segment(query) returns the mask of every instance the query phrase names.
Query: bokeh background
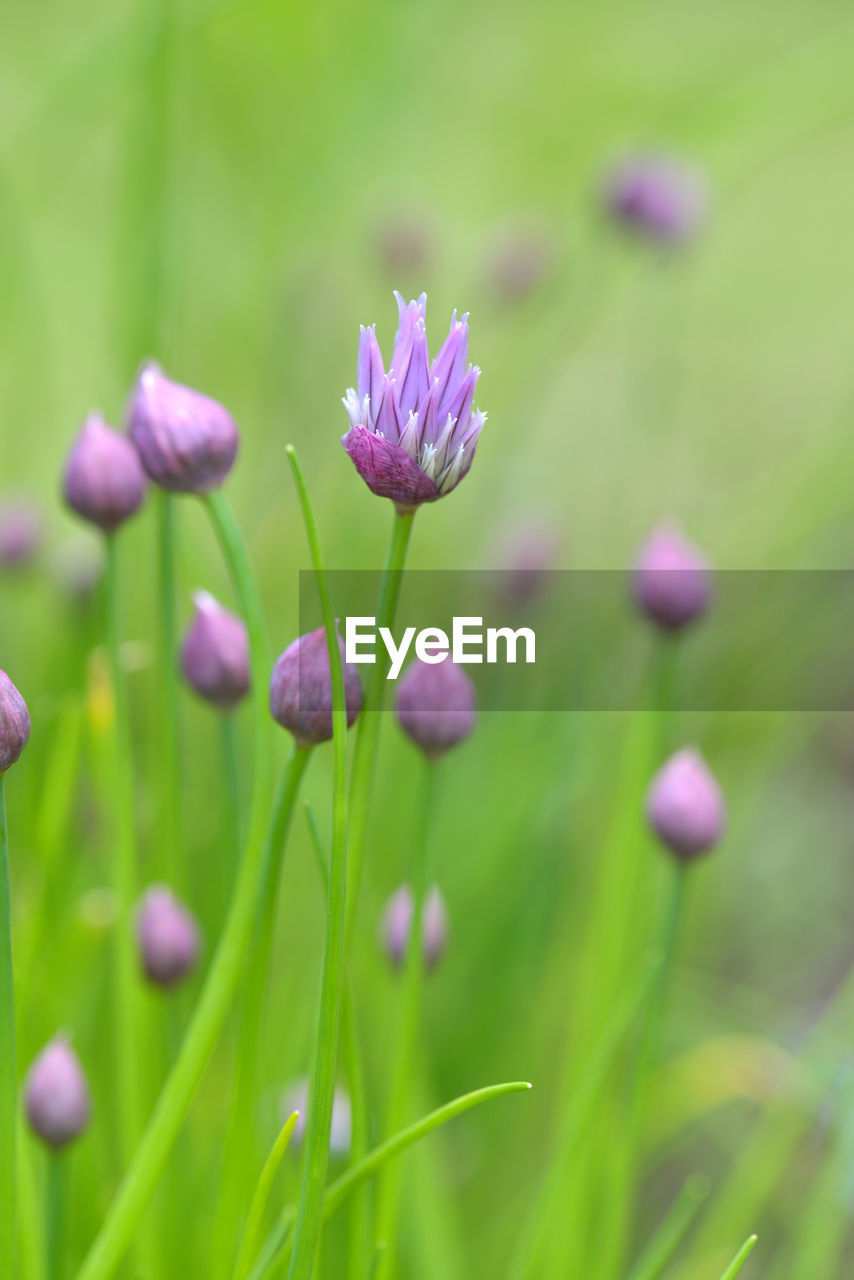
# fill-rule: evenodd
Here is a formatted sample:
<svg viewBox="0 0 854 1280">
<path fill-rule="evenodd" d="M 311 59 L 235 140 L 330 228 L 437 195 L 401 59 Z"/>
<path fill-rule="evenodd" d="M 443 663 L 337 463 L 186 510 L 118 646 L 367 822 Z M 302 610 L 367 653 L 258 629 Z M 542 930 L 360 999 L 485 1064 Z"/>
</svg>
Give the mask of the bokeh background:
<svg viewBox="0 0 854 1280">
<path fill-rule="evenodd" d="M 40 504 L 45 536 L 38 564 L 1 578 L 0 660 L 31 703 L 34 739 L 10 790 L 19 948 L 28 955 L 20 1016 L 23 1064 L 58 1027 L 69 1027 L 94 1086 L 96 1125 L 75 1155 L 72 1256 L 92 1237 L 115 1183 L 106 995 L 111 911 L 102 893 L 110 836 L 98 807 L 98 612 L 68 585 L 88 553 L 58 497 L 62 458 L 83 415 L 95 405 L 118 423 L 135 369 L 146 356 L 226 402 L 243 429 L 242 455 L 228 489 L 249 541 L 277 651 L 297 634 L 299 570 L 309 562 L 283 448 L 293 441 L 303 460 L 332 567 L 380 568 L 390 511 L 365 489 L 337 441 L 347 423 L 339 398 L 354 378 L 358 324 L 376 322 L 382 343 L 394 334 L 393 288 L 429 294 L 428 325 L 435 346 L 454 306 L 469 311 L 486 425 L 472 473 L 450 498 L 418 514 L 410 562 L 417 569 L 497 567 L 513 530 L 535 516 L 556 534 L 555 568 L 623 568 L 660 517 L 676 517 L 720 568 L 847 568 L 854 544 L 851 346 L 854 342 L 854 17 L 843 3 L 767 0 L 706 6 L 620 0 L 606 7 L 500 0 L 405 2 L 60 4 L 6 5 L 0 63 L 0 490 Z M 768 1108 L 801 1108 L 803 1077 L 822 1082 L 825 1104 L 786 1161 L 753 1160 L 747 1189 L 687 1255 L 685 1276 L 718 1275 L 720 1258 L 754 1226 L 763 1237 L 751 1274 L 789 1276 L 790 1238 L 824 1171 L 820 1201 L 844 1223 L 851 1203 L 850 1021 L 807 1063 L 803 1045 L 854 954 L 851 842 L 854 739 L 846 716 L 731 712 L 677 717 L 671 745 L 700 740 L 731 801 L 727 842 L 693 880 L 667 1023 L 667 1072 L 651 1110 L 638 1242 L 647 1237 L 684 1176 L 702 1170 L 723 1188 Z M 431 984 L 418 1096 L 424 1107 L 494 1079 L 531 1078 L 537 1089 L 465 1119 L 408 1160 L 403 1277 L 450 1280 L 500 1275 L 548 1158 L 561 1062 L 585 1051 L 572 1037 L 573 1007 L 585 980 L 584 932 L 615 807 L 628 801 L 620 764 L 637 715 L 489 715 L 444 771 L 434 857 L 453 923 L 453 945 Z M 322 900 L 304 826 L 297 820 L 286 867 L 257 1126 L 272 1141 L 282 1087 L 307 1067 L 322 935 Z M 397 992 L 375 943 L 379 906 L 404 876 L 416 791 L 416 759 L 390 720 L 384 737 L 357 956 L 363 1040 L 378 1118 Z M 199 1274 L 217 1191 L 217 1150 L 229 1109 L 229 1045 L 208 1072 L 172 1176 L 146 1222 L 164 1243 L 162 1275 Z M 636 147 L 667 151 L 704 174 L 711 202 L 701 235 L 673 253 L 627 237 L 602 214 L 601 177 L 614 158 Z M 156 679 L 153 522 L 149 514 L 126 531 L 124 586 L 146 869 L 156 876 Z M 217 917 L 208 870 L 221 856 L 212 716 L 186 695 L 182 784 L 190 811 L 186 890 L 213 940 Z M 182 617 L 198 585 L 232 599 L 202 513 L 189 501 L 180 508 Z M 151 1089 L 191 1008 L 192 991 L 167 1012 L 150 1000 Z M 654 937 L 662 858 L 650 845 L 648 886 L 636 909 Z M 307 787 L 325 828 L 331 761 L 319 752 Z M 591 1258 L 609 1219 L 605 1210 L 585 1223 Z M 46 930 L 32 923 L 46 878 L 53 887 Z M 66 772 L 71 820 L 50 825 Z M 840 1252 L 809 1276 L 848 1274 Z M 297 1187 L 297 1161 L 286 1168 L 283 1198 Z"/>
</svg>

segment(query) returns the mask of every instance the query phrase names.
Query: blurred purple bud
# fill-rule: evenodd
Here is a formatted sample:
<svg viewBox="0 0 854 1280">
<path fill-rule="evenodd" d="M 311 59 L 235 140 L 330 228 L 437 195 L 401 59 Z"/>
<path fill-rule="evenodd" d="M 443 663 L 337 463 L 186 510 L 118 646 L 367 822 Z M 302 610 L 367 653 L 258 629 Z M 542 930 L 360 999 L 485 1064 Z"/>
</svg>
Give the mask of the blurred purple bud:
<svg viewBox="0 0 854 1280">
<path fill-rule="evenodd" d="M 393 967 L 400 968 L 406 959 L 414 913 L 414 899 L 409 885 L 403 884 L 388 899 L 382 915 L 380 934 L 381 945 Z M 422 911 L 422 940 L 424 959 L 427 968 L 432 969 L 439 962 L 446 948 L 449 931 L 447 913 L 443 898 L 437 886 L 433 886 L 426 897 Z"/>
<path fill-rule="evenodd" d="M 30 719 L 26 703 L 8 676 L 0 669 L 0 774 L 4 773 L 17 761 L 29 739 L 31 728 Z"/>
<path fill-rule="evenodd" d="M 249 649 L 246 627 L 242 620 L 219 604 L 210 593 L 200 591 L 194 595 L 195 613 L 192 623 L 185 635 L 181 650 L 181 669 L 188 683 L 205 700 L 224 710 L 231 710 L 248 693 L 250 686 Z"/>
<path fill-rule="evenodd" d="M 429 892 L 424 904 L 422 924 L 422 932 L 425 960 L 428 969 L 433 969 L 440 961 L 447 947 L 449 932 L 449 924 L 445 903 L 438 886 L 434 885 Z"/>
<path fill-rule="evenodd" d="M 154 885 L 146 891 L 139 907 L 137 917 L 137 937 L 142 965 L 149 980 L 158 986 L 169 987 L 178 982 L 194 968 L 200 947 L 198 927 L 194 918 L 184 905 L 175 897 L 169 888 L 163 885 Z"/>
<path fill-rule="evenodd" d="M 90 600 L 103 574 L 105 560 L 103 544 L 100 539 L 80 535 L 80 538 L 71 539 L 57 550 L 53 566 L 56 579 L 63 592 L 73 601 L 82 604 Z"/>
<path fill-rule="evenodd" d="M 409 509 L 447 495 L 468 473 L 486 415 L 473 409 L 473 397 L 480 370 L 467 363 L 469 329 L 467 314 L 458 320 L 454 311 L 448 337 L 430 366 L 425 325 L 426 294 L 407 304 L 398 292 L 399 324 L 390 365 L 386 372 L 373 327 L 361 329 L 356 388 L 349 388 L 343 401 L 352 425 L 341 441 L 360 474 L 374 493 L 391 499 L 400 509 Z"/>
<path fill-rule="evenodd" d="M 498 547 L 495 559 L 500 569 L 500 595 L 511 607 L 527 603 L 537 595 L 543 587 L 549 573 L 555 569 L 558 561 L 560 542 L 558 530 L 554 524 L 538 518 L 529 518 L 517 522 L 504 532 Z"/>
<path fill-rule="evenodd" d="M 677 631 L 698 618 L 707 610 L 712 598 L 712 576 L 708 563 L 699 550 L 682 536 L 681 532 L 673 526 L 660 526 L 644 545 L 636 562 L 633 577 L 634 598 L 638 606 L 657 626 L 667 631 Z"/>
<path fill-rule="evenodd" d="M 298 745 L 307 747 L 331 740 L 333 733 L 332 699 L 328 652 L 325 631 L 322 627 L 298 638 L 281 655 L 274 666 L 270 689 L 270 708 L 274 719 L 294 736 Z M 344 661 L 344 643 L 339 635 L 338 642 L 342 656 L 348 729 L 355 721 L 362 706 L 362 689 L 358 666 Z"/>
<path fill-rule="evenodd" d="M 705 186 L 697 174 L 669 159 L 655 155 L 639 155 L 625 159 L 614 171 L 606 183 L 605 199 L 610 213 L 626 227 L 663 243 L 678 244 L 687 240 L 699 230 L 706 210 Z"/>
<path fill-rule="evenodd" d="M 24 499 L 12 499 L 0 506 L 0 562 L 4 567 L 16 569 L 25 567 L 34 560 L 40 548 L 42 539 L 42 520 L 40 510 L 35 504 Z"/>
<path fill-rule="evenodd" d="M 173 491 L 198 494 L 209 492 L 222 484 L 234 464 L 239 444 L 239 434 L 235 422 L 223 405 L 202 393 L 168 379 L 155 364 L 146 364 L 139 374 L 128 409 L 129 432 L 147 474 L 161 487 Z"/>
<path fill-rule="evenodd" d="M 722 837 L 726 822 L 725 805 L 720 787 L 698 751 L 687 748 L 679 751 L 664 764 L 653 779 L 647 798 L 647 816 L 649 823 L 662 841 L 678 859 L 688 862 L 712 849 Z"/>
<path fill-rule="evenodd" d="M 85 421 L 67 457 L 63 485 L 64 497 L 69 506 L 84 518 L 110 533 L 138 510 L 144 498 L 145 478 L 136 451 L 126 438 L 111 428 L 101 416 L 91 413 Z"/>
<path fill-rule="evenodd" d="M 430 228 L 417 212 L 404 212 L 400 211 L 386 217 L 376 228 L 375 241 L 378 253 L 386 269 L 393 275 L 410 272 L 423 267 L 430 255 L 432 237 Z"/>
<path fill-rule="evenodd" d="M 352 1129 L 351 1106 L 349 1097 L 343 1089 L 337 1087 L 334 1092 L 330 1136 L 330 1154 L 334 1156 L 346 1157 L 350 1152 Z M 302 1076 L 287 1086 L 282 1097 L 280 1113 L 284 1122 L 293 1112 L 297 1111 L 299 1116 L 294 1129 L 292 1139 L 295 1145 L 300 1145 L 305 1137 L 307 1118 L 307 1107 L 309 1096 L 309 1081 Z"/>
<path fill-rule="evenodd" d="M 463 670 L 446 655 L 436 664 L 417 660 L 410 666 L 398 684 L 395 709 L 398 722 L 405 733 L 429 758 L 436 758 L 461 742 L 472 732 L 476 721 L 476 696 L 474 686 Z"/>
<path fill-rule="evenodd" d="M 78 1059 L 69 1042 L 63 1036 L 56 1036 L 31 1064 L 24 1086 L 25 1109 L 30 1126 L 37 1135 L 54 1148 L 60 1148 L 81 1134 L 89 1123 L 91 1108 L 88 1086 Z"/>
<path fill-rule="evenodd" d="M 507 229 L 497 238 L 491 250 L 487 263 L 488 276 L 496 293 L 507 302 L 520 301 L 539 286 L 548 272 L 554 260 L 554 248 L 547 235 L 540 227 L 519 225 Z"/>
</svg>

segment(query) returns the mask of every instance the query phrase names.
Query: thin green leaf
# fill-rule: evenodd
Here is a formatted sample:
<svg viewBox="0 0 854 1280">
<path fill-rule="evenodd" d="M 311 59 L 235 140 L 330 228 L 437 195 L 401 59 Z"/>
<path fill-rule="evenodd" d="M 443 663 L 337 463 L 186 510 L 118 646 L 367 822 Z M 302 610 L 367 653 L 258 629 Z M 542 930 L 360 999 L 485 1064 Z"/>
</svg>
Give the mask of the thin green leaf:
<svg viewBox="0 0 854 1280">
<path fill-rule="evenodd" d="M 757 1242 L 758 1237 L 754 1234 L 747 1239 L 733 1260 L 721 1275 L 720 1280 L 735 1280 L 741 1271 L 744 1264 Z"/>
<path fill-rule="evenodd" d="M 327 857 L 319 831 L 316 820 L 310 801 L 306 798 L 303 802 L 305 815 L 311 839 L 312 846 L 325 894 L 328 893 L 329 871 Z"/>
<path fill-rule="evenodd" d="M 234 1280 L 246 1280 L 257 1249 L 257 1240 L 268 1204 L 274 1181 L 298 1119 L 298 1112 L 294 1111 L 283 1126 L 264 1165 L 253 1195 L 240 1249 L 234 1271 Z"/>
<path fill-rule="evenodd" d="M 658 1280 L 672 1259 L 695 1219 L 710 1191 L 710 1182 L 704 1175 L 692 1175 L 685 1183 L 664 1220 L 630 1273 L 629 1280 Z"/>
</svg>

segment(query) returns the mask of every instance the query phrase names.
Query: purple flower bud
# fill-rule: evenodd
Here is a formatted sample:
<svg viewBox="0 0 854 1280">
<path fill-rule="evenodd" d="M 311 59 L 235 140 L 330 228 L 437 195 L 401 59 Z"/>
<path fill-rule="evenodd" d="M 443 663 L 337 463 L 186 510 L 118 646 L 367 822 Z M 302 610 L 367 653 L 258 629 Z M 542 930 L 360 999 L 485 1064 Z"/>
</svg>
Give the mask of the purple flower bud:
<svg viewBox="0 0 854 1280">
<path fill-rule="evenodd" d="M 193 916 L 165 885 L 153 885 L 144 895 L 137 914 L 137 935 L 142 965 L 149 980 L 159 986 L 169 987 L 180 981 L 195 965 L 199 952 L 199 931 Z"/>
<path fill-rule="evenodd" d="M 663 243 L 680 244 L 697 232 L 705 214 L 706 200 L 704 184 L 697 175 L 671 160 L 655 155 L 641 155 L 624 160 L 611 175 L 606 185 L 605 199 L 611 214 L 628 228 Z"/>
<path fill-rule="evenodd" d="M 663 526 L 656 530 L 642 549 L 635 566 L 633 583 L 634 595 L 638 607 L 659 627 L 668 631 L 677 631 L 701 616 L 709 606 L 712 596 L 711 572 L 707 562 L 698 549 L 685 539 L 675 527 Z"/>
<path fill-rule="evenodd" d="M 344 1157 L 348 1155 L 351 1146 L 352 1128 L 351 1106 L 349 1097 L 343 1089 L 337 1087 L 334 1092 L 330 1136 L 330 1155 Z M 309 1098 L 309 1082 L 304 1076 L 288 1084 L 282 1097 L 281 1110 L 283 1121 L 296 1111 L 299 1117 L 293 1131 L 292 1140 L 295 1145 L 300 1145 L 304 1139 L 307 1125 L 307 1106 Z"/>
<path fill-rule="evenodd" d="M 396 292 L 400 321 L 389 368 L 386 372 L 373 326 L 361 329 L 356 388 L 350 388 L 343 401 L 352 425 L 341 441 L 360 474 L 374 493 L 391 499 L 402 510 L 436 500 L 451 491 L 469 471 L 486 415 L 473 409 L 474 390 L 481 371 L 467 362 L 469 330 L 467 314 L 459 321 L 454 311 L 449 336 L 430 365 L 425 324 L 426 294 L 407 304 Z"/>
<path fill-rule="evenodd" d="M 136 451 L 127 439 L 109 427 L 105 420 L 97 414 L 90 414 L 85 421 L 67 458 L 63 483 L 64 497 L 69 506 L 85 519 L 97 525 L 108 534 L 139 509 L 144 496 L 145 479 Z"/>
<path fill-rule="evenodd" d="M 499 595 L 510 606 L 518 607 L 535 598 L 543 587 L 550 571 L 554 570 L 558 561 L 559 547 L 558 529 L 554 524 L 541 518 L 529 518 L 514 523 L 503 533 L 495 560 L 500 568 Z"/>
<path fill-rule="evenodd" d="M 233 418 L 221 404 L 205 395 L 166 378 L 155 364 L 146 364 L 140 373 L 132 395 L 128 413 L 129 432 L 147 473 L 157 484 L 168 490 L 189 493 L 205 493 L 220 486 L 232 468 L 239 446 L 239 433 Z"/>
<path fill-rule="evenodd" d="M 18 759 L 29 739 L 31 726 L 28 710 L 24 700 L 5 672 L 0 669 L 0 774 L 5 773 Z"/>
<path fill-rule="evenodd" d="M 416 659 L 398 683 L 395 711 L 401 728 L 428 757 L 435 758 L 464 740 L 473 730 L 476 720 L 476 696 L 473 684 L 464 671 L 446 655 L 439 663 L 427 663 Z"/>
<path fill-rule="evenodd" d="M 306 747 L 330 740 L 333 735 L 332 699 L 328 652 L 325 631 L 322 627 L 298 638 L 281 654 L 273 669 L 270 690 L 270 709 L 275 720 L 292 734 L 300 746 Z M 362 706 L 362 689 L 358 666 L 343 661 L 347 723 L 348 729 L 355 721 Z M 339 649 L 344 660 L 344 645 L 339 635 Z"/>
<path fill-rule="evenodd" d="M 440 961 L 446 950 L 449 933 L 449 925 L 447 912 L 444 900 L 438 886 L 434 885 L 429 892 L 424 905 L 422 920 L 422 933 L 425 959 L 428 969 L 433 969 Z"/>
<path fill-rule="evenodd" d="M 195 613 L 193 621 L 184 638 L 181 650 L 181 667 L 186 680 L 201 697 L 224 710 L 230 710 L 246 695 L 250 687 L 249 648 L 246 627 L 242 620 L 219 604 L 208 592 L 200 591 L 194 595 Z"/>
<path fill-rule="evenodd" d="M 24 1087 L 25 1108 L 29 1123 L 34 1132 L 53 1148 L 60 1148 L 81 1134 L 88 1126 L 91 1110 L 88 1086 L 78 1059 L 68 1040 L 58 1035 L 48 1044 L 31 1065 Z"/>
<path fill-rule="evenodd" d="M 42 526 L 41 513 L 36 505 L 23 499 L 15 499 L 4 504 L 0 511 L 0 563 L 7 568 L 22 568 L 32 562 L 40 548 L 42 537 Z"/>
<path fill-rule="evenodd" d="M 409 885 L 403 884 L 391 895 L 385 907 L 381 922 L 380 938 L 382 946 L 393 967 L 398 968 L 403 964 L 408 949 L 414 911 L 413 895 Z M 434 885 L 426 897 L 422 911 L 422 942 L 425 963 L 428 969 L 433 969 L 442 957 L 446 948 L 449 930 L 446 907 L 439 888 Z"/>
<path fill-rule="evenodd" d="M 679 751 L 666 762 L 654 777 L 647 798 L 647 819 L 662 841 L 678 859 L 687 862 L 712 849 L 721 839 L 726 823 L 725 805 L 720 787 L 698 751 L 686 748 Z"/>
</svg>

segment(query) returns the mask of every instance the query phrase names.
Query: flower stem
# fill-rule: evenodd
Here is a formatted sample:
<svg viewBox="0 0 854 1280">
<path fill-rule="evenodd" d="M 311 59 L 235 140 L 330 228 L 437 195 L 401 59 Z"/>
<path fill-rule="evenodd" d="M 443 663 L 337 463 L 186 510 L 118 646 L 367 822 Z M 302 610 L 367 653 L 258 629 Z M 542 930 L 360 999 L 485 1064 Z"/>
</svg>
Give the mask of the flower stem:
<svg viewBox="0 0 854 1280">
<path fill-rule="evenodd" d="M 59 1151 L 49 1151 L 48 1159 L 45 1213 L 45 1230 L 48 1273 L 52 1280 L 60 1280 L 63 1269 L 64 1236 L 65 1224 L 65 1208 L 67 1184 L 65 1163 L 67 1156 Z"/>
<path fill-rule="evenodd" d="M 12 1276 L 15 1270 L 16 1133 L 17 1129 L 16 1094 L 14 990 L 11 927 L 11 909 L 4 774 L 0 772 L 0 1273 Z"/>
<path fill-rule="evenodd" d="M 250 644 L 254 741 L 253 785 L 248 837 L 227 920 L 179 1056 L 162 1090 L 153 1115 L 129 1169 L 97 1237 L 78 1274 L 78 1280 L 104 1280 L 114 1274 L 164 1168 L 233 999 L 251 945 L 257 895 L 262 873 L 271 777 L 271 733 L 266 694 L 269 661 L 263 614 L 243 544 L 226 500 L 219 492 L 208 495 L 204 501 L 230 570 L 246 621 Z M 298 779 L 293 764 L 289 770 L 289 804 L 294 804 Z"/>
<path fill-rule="evenodd" d="M 237 723 L 235 714 L 229 710 L 220 716 L 224 792 L 223 797 L 223 818 L 224 832 L 221 868 L 222 877 L 221 900 L 215 904 L 219 912 L 222 908 L 222 901 L 227 901 L 233 885 L 235 868 L 240 852 L 240 774 L 238 762 L 238 746 Z"/>
<path fill-rule="evenodd" d="M 160 787 L 161 824 L 164 874 L 169 883 L 179 892 L 186 889 L 186 871 L 181 862 L 181 854 L 184 848 L 181 776 L 181 755 L 177 653 L 176 584 L 175 569 L 175 498 L 165 491 L 157 491 L 157 547 L 160 641 L 160 667 L 158 685 L 160 705 L 158 743 L 161 772 Z"/>
<path fill-rule="evenodd" d="M 289 446 L 288 455 L 301 504 L 323 614 L 329 660 L 332 699 L 334 767 L 332 813 L 332 835 L 326 929 L 317 1033 L 309 1097 L 304 1169 L 288 1280 L 311 1280 L 320 1231 L 328 1162 L 332 1112 L 336 1073 L 343 972 L 347 878 L 347 722 L 343 668 L 335 619 L 314 518 L 302 473 L 293 448 Z"/>
</svg>

